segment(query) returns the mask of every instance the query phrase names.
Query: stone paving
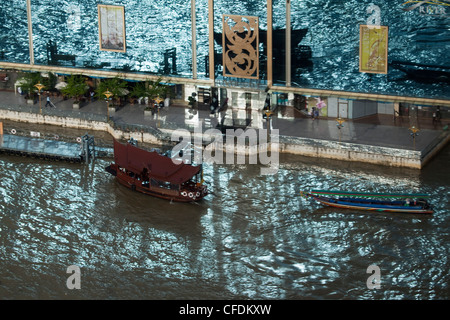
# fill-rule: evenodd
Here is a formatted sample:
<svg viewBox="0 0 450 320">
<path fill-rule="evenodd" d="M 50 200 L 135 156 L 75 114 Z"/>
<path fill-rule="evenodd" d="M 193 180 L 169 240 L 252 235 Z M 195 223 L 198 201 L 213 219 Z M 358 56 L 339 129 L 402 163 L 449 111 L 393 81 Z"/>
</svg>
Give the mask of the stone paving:
<svg viewBox="0 0 450 320">
<path fill-rule="evenodd" d="M 281 136 L 287 136 L 356 143 L 361 144 L 413 150 L 423 150 L 444 134 L 448 134 L 448 127 L 449 121 L 442 119 L 439 123 L 433 124 L 431 118 L 419 119 L 417 125 L 420 129 L 414 146 L 408 118 L 397 118 L 395 123 L 392 116 L 382 115 L 371 116 L 356 120 L 346 119 L 342 128 L 338 129 L 336 119 L 328 118 L 321 118 L 313 120 L 292 107 L 283 106 L 276 109 L 271 121 L 271 129 L 278 129 Z M 268 122 L 263 119 L 261 112 L 229 109 L 213 114 L 206 108 L 193 109 L 189 107 L 180 105 L 172 105 L 163 108 L 157 113 L 152 116 L 144 115 L 145 104 L 127 104 L 109 115 L 117 125 L 134 125 L 163 129 L 172 129 L 183 128 L 192 130 L 193 126 L 201 121 L 204 129 L 215 128 L 217 124 L 222 123 L 230 125 L 246 123 L 255 128 L 266 128 Z M 84 102 L 79 109 L 74 109 L 72 100 L 65 100 L 61 97 L 50 97 L 55 108 L 45 107 L 46 97 L 42 96 L 41 105 L 42 113 L 54 114 L 58 112 L 68 116 L 77 117 L 100 117 L 106 120 L 107 109 L 105 100 L 95 100 L 91 102 Z M 0 108 L 12 108 L 38 114 L 40 108 L 39 101 L 30 106 L 23 96 L 17 93 L 12 89 L 2 89 L 0 93 Z"/>
</svg>

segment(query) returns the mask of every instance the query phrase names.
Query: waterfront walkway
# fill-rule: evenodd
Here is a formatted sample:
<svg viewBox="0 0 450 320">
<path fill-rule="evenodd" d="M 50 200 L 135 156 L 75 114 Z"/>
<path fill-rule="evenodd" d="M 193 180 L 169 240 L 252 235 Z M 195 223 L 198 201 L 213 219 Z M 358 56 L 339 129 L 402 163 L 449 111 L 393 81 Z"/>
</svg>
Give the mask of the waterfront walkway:
<svg viewBox="0 0 450 320">
<path fill-rule="evenodd" d="M 272 128 L 279 130 L 280 136 L 298 137 L 332 141 L 340 141 L 368 145 L 420 151 L 425 149 L 435 140 L 447 132 L 449 121 L 442 119 L 439 123 L 434 123 L 428 118 L 411 120 L 407 117 L 398 118 L 394 121 L 393 116 L 385 115 L 375 115 L 356 120 L 346 119 L 342 128 L 338 130 L 336 118 L 321 118 L 313 120 L 292 107 L 279 106 L 272 117 Z M 266 128 L 267 121 L 263 119 L 260 111 L 247 112 L 243 110 L 229 109 L 211 115 L 209 108 L 201 108 L 193 109 L 187 106 L 173 105 L 163 108 L 153 116 L 144 116 L 145 105 L 139 104 L 127 104 L 109 115 L 117 126 L 133 126 L 164 129 L 172 129 L 183 128 L 192 130 L 195 124 L 201 121 L 204 129 L 213 128 L 220 123 L 229 126 L 234 125 L 238 128 L 242 125 L 257 128 Z M 106 121 L 107 109 L 105 100 L 96 100 L 92 102 L 86 102 L 78 109 L 73 109 L 72 100 L 64 100 L 60 97 L 50 97 L 56 108 L 45 107 L 46 99 L 42 95 L 41 108 L 43 114 L 58 115 Z M 10 89 L 0 91 L 0 108 L 35 113 L 39 113 L 39 101 L 30 106 L 23 96 Z M 409 128 L 413 125 L 420 129 L 415 139 L 415 146 Z"/>
</svg>

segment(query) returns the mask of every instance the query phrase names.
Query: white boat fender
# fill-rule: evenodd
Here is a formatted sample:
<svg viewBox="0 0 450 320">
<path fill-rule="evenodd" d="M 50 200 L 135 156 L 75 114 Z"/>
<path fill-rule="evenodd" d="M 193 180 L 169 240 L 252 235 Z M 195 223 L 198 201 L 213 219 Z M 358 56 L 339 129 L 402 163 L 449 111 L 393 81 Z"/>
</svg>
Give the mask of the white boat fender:
<svg viewBox="0 0 450 320">
<path fill-rule="evenodd" d="M 192 192 L 188 192 L 190 193 L 188 194 L 190 198 L 193 198 L 193 193 Z"/>
<path fill-rule="evenodd" d="M 184 192 L 181 192 L 182 197 L 183 196 L 187 196 L 187 192 L 186 191 L 182 191 Z"/>
</svg>

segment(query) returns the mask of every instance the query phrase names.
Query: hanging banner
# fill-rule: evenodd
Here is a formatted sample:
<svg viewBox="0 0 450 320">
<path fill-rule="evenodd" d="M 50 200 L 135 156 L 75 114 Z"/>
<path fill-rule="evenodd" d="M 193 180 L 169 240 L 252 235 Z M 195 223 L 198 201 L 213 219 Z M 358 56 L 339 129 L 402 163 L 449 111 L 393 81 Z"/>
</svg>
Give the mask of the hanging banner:
<svg viewBox="0 0 450 320">
<path fill-rule="evenodd" d="M 223 30 L 222 34 L 223 48 L 223 76 L 242 78 L 259 79 L 259 22 L 258 17 L 229 15 L 223 15 Z"/>
<path fill-rule="evenodd" d="M 373 73 L 387 74 L 388 58 L 388 26 L 360 25 L 360 45 L 359 70 L 360 72 Z"/>
<path fill-rule="evenodd" d="M 125 25 L 124 8 L 123 6 L 103 5 L 98 4 L 98 9 L 99 37 L 100 46 L 100 50 L 109 51 L 122 52 L 126 52 L 125 39 Z"/>
</svg>

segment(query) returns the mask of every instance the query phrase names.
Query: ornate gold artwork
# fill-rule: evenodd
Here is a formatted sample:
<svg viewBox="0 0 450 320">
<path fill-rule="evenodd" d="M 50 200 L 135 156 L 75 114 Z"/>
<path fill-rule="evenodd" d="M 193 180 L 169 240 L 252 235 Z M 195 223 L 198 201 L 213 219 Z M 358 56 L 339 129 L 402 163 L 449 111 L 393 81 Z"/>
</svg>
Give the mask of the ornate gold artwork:
<svg viewBox="0 0 450 320">
<path fill-rule="evenodd" d="M 388 26 L 382 26 L 360 25 L 360 72 L 373 73 L 387 73 L 388 59 Z"/>
<path fill-rule="evenodd" d="M 259 22 L 258 17 L 229 15 L 223 15 L 223 33 L 222 37 L 223 45 L 223 68 L 224 76 L 246 78 L 255 79 L 259 78 Z"/>
</svg>

